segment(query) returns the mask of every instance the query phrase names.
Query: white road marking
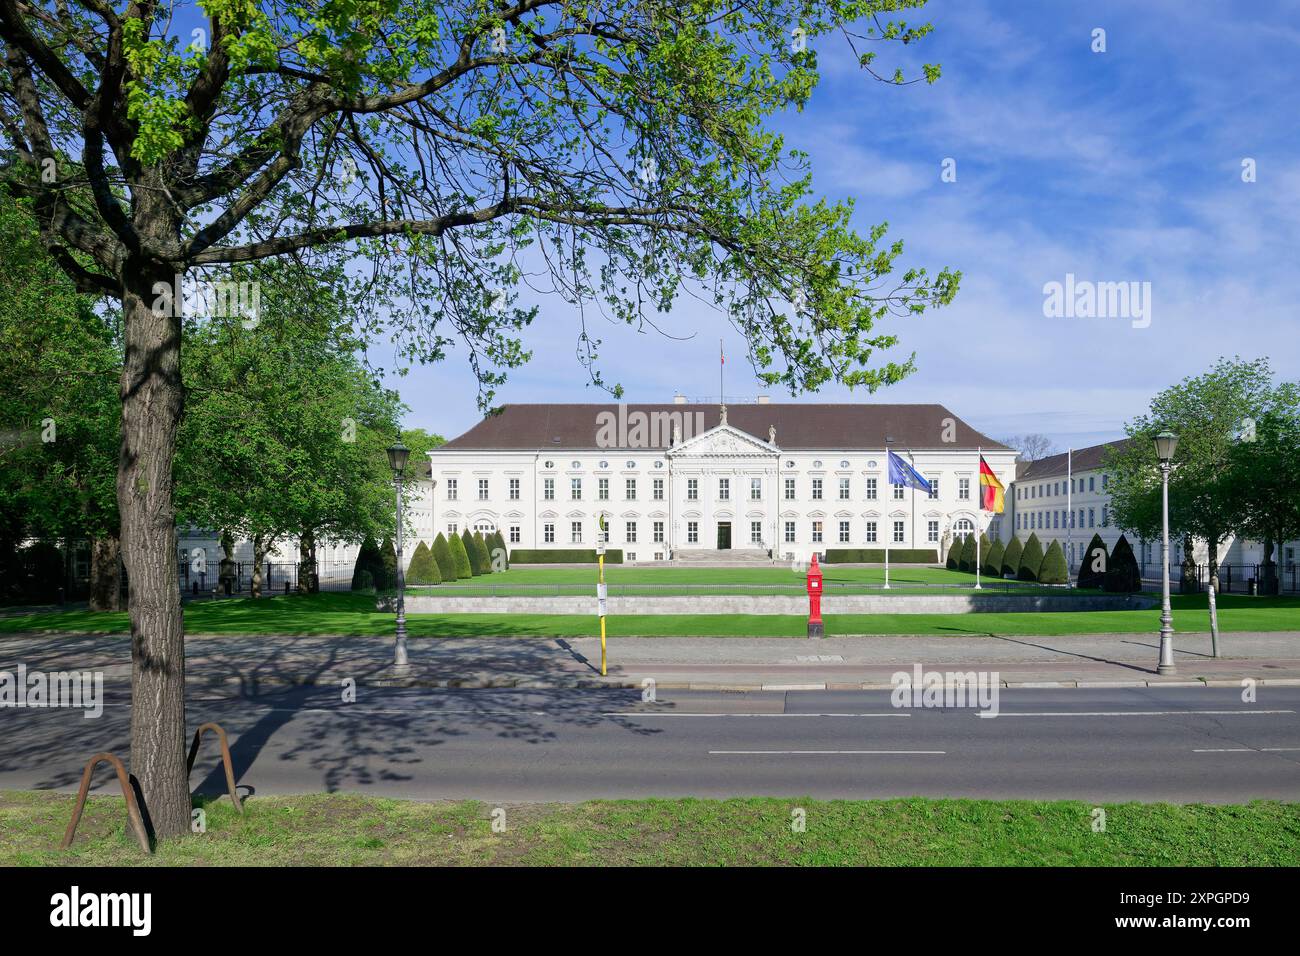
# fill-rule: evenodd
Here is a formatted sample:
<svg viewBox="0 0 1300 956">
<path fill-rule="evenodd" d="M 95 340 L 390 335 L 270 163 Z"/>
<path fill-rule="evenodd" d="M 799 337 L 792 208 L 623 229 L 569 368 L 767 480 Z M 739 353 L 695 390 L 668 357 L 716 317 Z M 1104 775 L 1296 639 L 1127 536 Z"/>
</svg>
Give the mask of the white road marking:
<svg viewBox="0 0 1300 956">
<path fill-rule="evenodd" d="M 1248 716 L 1294 714 L 1296 710 L 1179 710 L 1175 711 L 1121 711 L 1099 712 L 1016 712 L 1000 711 L 998 717 L 1113 717 L 1206 715 L 1227 716 Z M 982 712 L 976 716 L 985 716 Z"/>
<path fill-rule="evenodd" d="M 945 755 L 945 751 L 919 750 L 766 750 L 710 750 L 709 755 Z"/>
<path fill-rule="evenodd" d="M 773 718 L 857 718 L 880 717 L 911 717 L 909 713 L 890 712 L 834 713 L 727 713 L 693 712 L 689 713 L 671 712 L 656 713 L 652 712 L 604 712 L 601 716 L 612 717 L 669 717 L 692 718 L 720 717 L 725 718 L 748 718 L 752 717 Z"/>
<path fill-rule="evenodd" d="M 1210 749 L 1196 749 L 1191 752 L 1198 753 L 1258 753 L 1281 752 L 1300 752 L 1300 747 L 1292 747 L 1286 748 L 1275 747 L 1271 748 L 1232 748 Z"/>
</svg>

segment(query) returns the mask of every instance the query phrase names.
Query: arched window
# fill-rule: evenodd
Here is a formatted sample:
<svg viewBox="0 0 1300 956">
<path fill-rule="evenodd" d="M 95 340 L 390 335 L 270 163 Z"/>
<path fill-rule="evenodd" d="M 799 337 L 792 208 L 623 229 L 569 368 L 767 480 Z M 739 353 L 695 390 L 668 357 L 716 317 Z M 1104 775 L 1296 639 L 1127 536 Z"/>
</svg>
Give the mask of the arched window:
<svg viewBox="0 0 1300 956">
<path fill-rule="evenodd" d="M 954 524 L 954 535 L 959 539 L 963 541 L 969 536 L 974 533 L 974 524 L 970 519 L 964 518 L 960 518 Z"/>
<path fill-rule="evenodd" d="M 485 535 L 495 532 L 496 528 L 495 524 L 490 521 L 483 520 L 476 522 L 473 526 L 473 532 L 481 532 Z"/>
</svg>

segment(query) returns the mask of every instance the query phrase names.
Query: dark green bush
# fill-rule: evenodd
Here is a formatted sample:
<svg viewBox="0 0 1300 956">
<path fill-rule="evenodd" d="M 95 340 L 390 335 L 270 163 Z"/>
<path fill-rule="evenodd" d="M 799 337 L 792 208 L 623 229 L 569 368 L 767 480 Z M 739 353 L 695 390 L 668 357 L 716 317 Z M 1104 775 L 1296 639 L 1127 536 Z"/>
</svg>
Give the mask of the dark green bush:
<svg viewBox="0 0 1300 956">
<path fill-rule="evenodd" d="M 1132 549 L 1125 536 L 1121 535 L 1112 552 L 1105 577 L 1104 587 L 1107 592 L 1118 593 L 1133 593 L 1142 590 L 1140 569 Z"/>
<path fill-rule="evenodd" d="M 462 537 L 452 533 L 449 540 L 449 546 L 454 562 L 456 579 L 466 579 L 472 577 L 473 573 L 468 552 L 466 551 Z"/>
<path fill-rule="evenodd" d="M 1042 584 L 1067 584 L 1069 579 L 1069 571 L 1064 552 L 1059 541 L 1054 539 L 1049 546 L 1044 556 L 1037 575 L 1038 582 Z"/>
<path fill-rule="evenodd" d="M 1018 577 L 1020 561 L 1023 551 L 1023 545 L 1017 536 L 1013 538 L 1005 550 L 1002 561 L 1002 576 Z"/>
<path fill-rule="evenodd" d="M 995 540 L 991 545 L 988 551 L 981 555 L 981 571 L 984 575 L 996 578 L 1002 575 L 1002 562 L 1005 551 L 1004 544 L 999 540 Z"/>
<path fill-rule="evenodd" d="M 373 537 L 367 535 L 363 540 L 356 558 L 351 588 L 353 590 L 367 590 L 375 586 L 375 568 L 383 566 L 379 548 Z M 362 575 L 365 571 L 365 582 L 362 584 Z"/>
<path fill-rule="evenodd" d="M 1077 584 L 1078 588 L 1099 589 L 1104 587 L 1106 569 L 1109 565 L 1109 554 L 1105 544 L 1100 535 L 1095 533 L 1092 538 L 1082 556 L 1077 578 Z"/>
<path fill-rule="evenodd" d="M 493 570 L 489 548 L 487 544 L 486 539 L 481 531 L 476 531 L 472 537 L 479 574 L 490 574 Z"/>
<path fill-rule="evenodd" d="M 1017 576 L 1019 580 L 1032 582 L 1037 580 L 1037 576 L 1043 560 L 1044 554 L 1041 544 L 1035 533 L 1031 532 L 1030 538 L 1026 541 L 1020 560 Z"/>
<path fill-rule="evenodd" d="M 516 548 L 509 554 L 512 564 L 596 563 L 598 558 L 594 549 L 521 549 Z M 606 549 L 605 560 L 607 564 L 623 564 L 623 551 L 619 549 Z"/>
<path fill-rule="evenodd" d="M 432 555 L 439 569 L 441 580 L 446 581 L 454 581 L 458 578 L 455 559 L 446 537 L 440 532 L 435 538 L 432 549 Z"/>
<path fill-rule="evenodd" d="M 839 548 L 825 550 L 824 564 L 866 563 L 883 563 L 885 559 L 885 550 L 881 548 Z M 937 564 L 939 560 L 937 549 L 889 549 L 889 559 L 892 564 Z"/>
<path fill-rule="evenodd" d="M 948 552 L 946 563 L 947 569 L 955 571 L 960 569 L 962 550 L 964 543 L 962 539 L 958 537 L 954 537 Z"/>
</svg>

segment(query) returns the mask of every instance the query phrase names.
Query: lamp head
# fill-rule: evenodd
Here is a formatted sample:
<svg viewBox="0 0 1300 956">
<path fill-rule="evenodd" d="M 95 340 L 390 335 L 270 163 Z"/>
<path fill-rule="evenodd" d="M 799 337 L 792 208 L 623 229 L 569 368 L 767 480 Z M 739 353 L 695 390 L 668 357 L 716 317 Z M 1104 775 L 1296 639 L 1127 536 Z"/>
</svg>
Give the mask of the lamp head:
<svg viewBox="0 0 1300 956">
<path fill-rule="evenodd" d="M 405 471 L 409 457 L 410 451 L 399 439 L 394 445 L 388 447 L 387 452 L 388 457 L 391 468 L 395 474 L 399 474 Z"/>
<path fill-rule="evenodd" d="M 1158 460 L 1165 463 L 1172 459 L 1178 444 L 1178 437 L 1173 433 L 1166 430 L 1156 435 L 1154 439 Z"/>
</svg>

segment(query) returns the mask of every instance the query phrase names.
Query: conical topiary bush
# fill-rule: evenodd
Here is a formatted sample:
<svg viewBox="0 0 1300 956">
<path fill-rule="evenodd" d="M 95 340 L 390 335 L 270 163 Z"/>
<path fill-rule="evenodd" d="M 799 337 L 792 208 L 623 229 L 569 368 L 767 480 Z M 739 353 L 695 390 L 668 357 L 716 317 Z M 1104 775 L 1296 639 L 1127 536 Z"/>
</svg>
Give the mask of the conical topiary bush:
<svg viewBox="0 0 1300 956">
<path fill-rule="evenodd" d="M 1005 551 L 1004 546 L 1000 539 L 992 542 L 991 546 L 987 554 L 982 555 L 982 573 L 988 576 L 998 578 L 1002 576 L 1002 562 Z"/>
<path fill-rule="evenodd" d="M 482 573 L 479 566 L 478 556 L 474 544 L 473 534 L 467 529 L 461 533 L 461 542 L 469 563 L 470 571 L 472 576 L 477 576 Z"/>
<path fill-rule="evenodd" d="M 493 569 L 490 552 L 485 537 L 482 532 L 476 531 L 473 536 L 473 540 L 479 563 L 480 574 L 487 574 L 492 573 Z"/>
<path fill-rule="evenodd" d="M 1002 577 L 1017 577 L 1019 572 L 1019 566 L 1024 546 L 1018 537 L 1012 539 L 1005 550 L 1002 561 Z"/>
<path fill-rule="evenodd" d="M 946 564 L 947 569 L 956 571 L 960 569 L 960 565 L 963 543 L 962 539 L 958 537 L 954 537 L 948 552 Z"/>
<path fill-rule="evenodd" d="M 961 553 L 959 565 L 960 570 L 967 573 L 975 573 L 976 549 L 976 539 L 974 534 L 968 534 L 964 542 Z"/>
<path fill-rule="evenodd" d="M 394 590 L 397 585 L 397 559 L 393 541 L 390 537 L 385 537 L 380 550 L 380 560 L 379 565 L 375 572 L 376 590 Z"/>
<path fill-rule="evenodd" d="M 1082 556 L 1078 573 L 1077 584 L 1078 588 L 1099 589 L 1104 587 L 1106 570 L 1109 564 L 1109 554 L 1105 544 L 1100 535 L 1095 533 L 1092 538 Z"/>
<path fill-rule="evenodd" d="M 431 551 L 422 540 L 417 546 L 414 552 L 409 566 L 406 572 L 406 583 L 413 585 L 435 585 L 441 583 L 441 576 L 440 571 Z"/>
<path fill-rule="evenodd" d="M 1117 593 L 1133 593 L 1142 589 L 1140 569 L 1135 556 L 1125 536 L 1121 535 L 1112 552 L 1105 577 L 1105 591 Z"/>
<path fill-rule="evenodd" d="M 446 537 L 440 532 L 435 539 L 431 551 L 443 581 L 454 581 L 458 578 L 455 559 Z"/>
<path fill-rule="evenodd" d="M 1069 572 L 1064 553 L 1059 541 L 1054 539 L 1049 546 L 1044 556 L 1038 572 L 1037 579 L 1040 584 L 1066 584 L 1069 579 Z"/>
<path fill-rule="evenodd" d="M 469 579 L 473 574 L 468 553 L 465 549 L 462 536 L 452 534 L 448 542 L 455 566 L 455 579 Z"/>
<path fill-rule="evenodd" d="M 355 561 L 351 586 L 351 590 L 367 590 L 375 586 L 374 573 L 376 565 L 380 564 L 378 546 L 370 535 L 363 539 Z"/>
<path fill-rule="evenodd" d="M 1037 580 L 1038 571 L 1041 566 L 1044 554 L 1041 544 L 1035 533 L 1031 532 L 1030 538 L 1026 541 L 1020 560 L 1017 576 L 1020 580 L 1033 582 Z"/>
</svg>

